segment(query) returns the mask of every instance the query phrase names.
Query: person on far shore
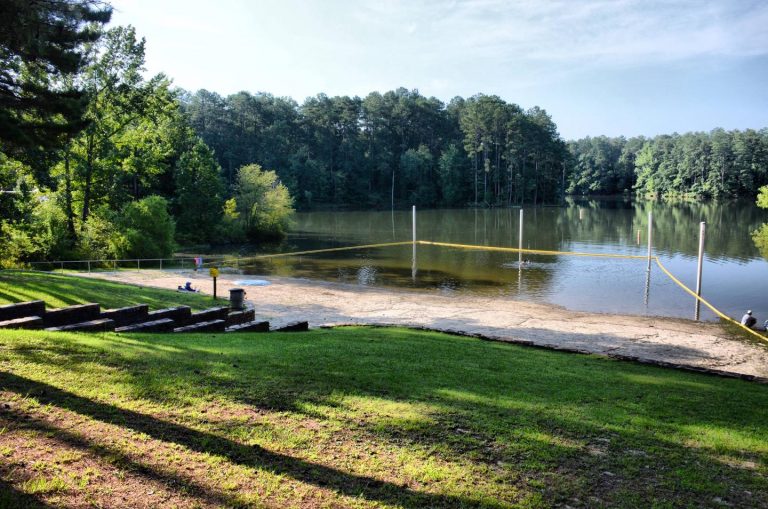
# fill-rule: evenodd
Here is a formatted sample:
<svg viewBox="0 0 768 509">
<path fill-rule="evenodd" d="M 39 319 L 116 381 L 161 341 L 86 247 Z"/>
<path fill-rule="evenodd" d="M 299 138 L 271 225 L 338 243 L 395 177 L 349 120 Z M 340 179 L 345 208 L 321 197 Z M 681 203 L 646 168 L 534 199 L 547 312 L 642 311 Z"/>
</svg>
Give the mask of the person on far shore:
<svg viewBox="0 0 768 509">
<path fill-rule="evenodd" d="M 746 326 L 752 329 L 757 322 L 757 320 L 752 315 L 752 310 L 748 310 L 741 320 L 741 324 Z"/>
</svg>

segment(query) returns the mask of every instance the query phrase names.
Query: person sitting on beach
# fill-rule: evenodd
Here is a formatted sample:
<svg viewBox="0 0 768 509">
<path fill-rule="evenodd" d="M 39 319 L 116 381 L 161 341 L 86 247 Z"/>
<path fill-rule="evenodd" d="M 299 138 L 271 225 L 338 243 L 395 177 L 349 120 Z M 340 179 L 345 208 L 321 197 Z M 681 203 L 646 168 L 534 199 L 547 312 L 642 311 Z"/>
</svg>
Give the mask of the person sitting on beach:
<svg viewBox="0 0 768 509">
<path fill-rule="evenodd" d="M 192 287 L 191 281 L 187 281 L 184 286 L 178 286 L 178 290 L 181 291 L 197 292 L 198 290 Z"/>
<path fill-rule="evenodd" d="M 756 318 L 752 316 L 752 310 L 748 310 L 741 320 L 741 324 L 747 326 L 745 327 L 753 328 L 754 326 L 757 322 Z"/>
</svg>

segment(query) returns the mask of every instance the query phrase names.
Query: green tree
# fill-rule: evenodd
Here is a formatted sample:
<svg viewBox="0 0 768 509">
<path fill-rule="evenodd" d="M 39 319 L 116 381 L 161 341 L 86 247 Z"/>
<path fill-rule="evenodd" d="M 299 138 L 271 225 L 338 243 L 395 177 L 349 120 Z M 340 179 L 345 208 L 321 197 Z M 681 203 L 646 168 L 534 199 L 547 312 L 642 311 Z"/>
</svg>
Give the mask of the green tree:
<svg viewBox="0 0 768 509">
<path fill-rule="evenodd" d="M 31 182 L 26 180 L 19 183 L 17 188 L 23 197 L 16 202 L 16 216 L 19 220 L 13 222 L 3 221 L 0 226 L 0 266 L 12 266 L 18 263 L 64 258 L 71 253 L 72 245 L 67 236 L 66 227 L 66 219 L 53 193 L 42 193 L 31 188 Z"/>
<path fill-rule="evenodd" d="M 175 224 L 172 217 L 168 211 L 168 202 L 165 198 L 158 196 L 149 196 L 140 200 L 129 203 L 121 210 L 120 226 L 125 239 L 125 255 L 134 258 L 161 258 L 168 257 L 173 253 L 174 247 Z"/>
<path fill-rule="evenodd" d="M 409 149 L 402 155 L 400 165 L 402 169 L 408 192 L 408 199 L 412 204 L 416 204 L 420 206 L 430 207 L 435 205 L 437 201 L 437 196 L 436 181 L 434 173 L 434 169 L 433 158 L 428 148 L 424 145 L 420 145 L 418 149 Z"/>
<path fill-rule="evenodd" d="M 84 258 L 97 260 L 122 258 L 128 250 L 128 240 L 121 228 L 119 214 L 103 206 L 88 217 L 87 221 L 83 225 L 78 241 L 79 254 Z"/>
<path fill-rule="evenodd" d="M 20 155 L 26 150 L 40 146 L 49 147 L 60 144 L 63 135 L 72 135 L 84 127 L 83 115 L 85 106 L 82 90 L 74 85 L 71 78 L 80 72 L 84 63 L 84 48 L 97 40 L 101 34 L 101 26 L 110 20 L 112 9 L 105 3 L 81 0 L 34 1 L 26 0 L 3 0 L 0 4 L 0 82 L 0 150 Z"/>
<path fill-rule="evenodd" d="M 293 213 L 292 200 L 287 188 L 279 181 L 275 172 L 262 170 L 258 164 L 251 164 L 241 168 L 238 172 L 237 179 L 236 204 L 238 213 L 246 235 L 249 239 L 274 238 L 283 236 L 287 230 L 290 217 Z"/>
<path fill-rule="evenodd" d="M 768 259 L 768 224 L 764 223 L 759 229 L 752 232 L 752 240 L 764 258 Z M 768 208 L 768 185 L 760 187 L 756 202 L 759 207 L 764 209 Z"/>
<path fill-rule="evenodd" d="M 768 185 L 764 185 L 759 189 L 756 202 L 758 207 L 763 208 L 768 208 Z"/>
<path fill-rule="evenodd" d="M 85 74 L 85 87 L 89 100 L 86 118 L 91 122 L 86 129 L 70 143 L 63 159 L 65 163 L 64 174 L 69 174 L 71 165 L 74 175 L 65 176 L 63 180 L 73 182 L 72 193 L 77 193 L 82 204 L 80 220 L 85 223 L 93 206 L 105 203 L 117 210 L 131 199 L 141 196 L 140 185 L 148 185 L 152 179 L 164 171 L 164 166 L 171 150 L 171 129 L 174 125 L 173 118 L 177 111 L 176 99 L 169 89 L 170 83 L 162 74 L 145 81 L 142 75 L 144 60 L 144 40 L 138 40 L 133 27 L 115 27 L 107 32 L 91 55 L 91 62 Z"/>
<path fill-rule="evenodd" d="M 221 220 L 224 201 L 224 186 L 220 177 L 221 169 L 215 159 L 213 151 L 199 138 L 196 143 L 187 151 L 182 154 L 175 167 L 174 176 L 175 187 L 174 206 L 178 235 L 185 241 L 197 241 L 208 242 L 214 240 L 214 233 L 216 228 Z"/>
<path fill-rule="evenodd" d="M 468 175 L 465 169 L 465 157 L 456 145 L 452 144 L 442 153 L 439 159 L 439 182 L 444 204 L 450 206 L 458 206 L 466 204 L 468 200 L 467 192 L 469 188 L 467 179 Z"/>
</svg>

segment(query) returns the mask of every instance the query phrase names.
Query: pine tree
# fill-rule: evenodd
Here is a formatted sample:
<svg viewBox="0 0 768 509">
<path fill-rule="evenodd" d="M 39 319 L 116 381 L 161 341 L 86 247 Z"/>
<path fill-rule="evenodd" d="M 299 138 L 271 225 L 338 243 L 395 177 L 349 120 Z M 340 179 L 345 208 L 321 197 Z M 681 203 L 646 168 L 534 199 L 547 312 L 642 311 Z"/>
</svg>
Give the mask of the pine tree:
<svg viewBox="0 0 768 509">
<path fill-rule="evenodd" d="M 85 107 L 83 92 L 76 87 L 73 78 L 84 65 L 83 53 L 86 45 L 99 39 L 102 25 L 110 20 L 112 9 L 105 3 L 88 0 L 3 0 L 0 4 L 0 114 L 0 150 L 13 153 L 31 148 L 51 146 L 60 141 L 61 136 L 79 131 L 85 124 L 82 118 Z"/>
</svg>

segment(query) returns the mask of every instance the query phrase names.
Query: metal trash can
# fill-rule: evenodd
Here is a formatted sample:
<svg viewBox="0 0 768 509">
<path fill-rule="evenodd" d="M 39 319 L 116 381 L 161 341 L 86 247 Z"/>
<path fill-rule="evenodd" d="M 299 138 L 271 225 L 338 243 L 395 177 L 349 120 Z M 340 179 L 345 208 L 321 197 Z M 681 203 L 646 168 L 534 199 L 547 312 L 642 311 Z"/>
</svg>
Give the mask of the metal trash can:
<svg viewBox="0 0 768 509">
<path fill-rule="evenodd" d="M 240 310 L 244 309 L 244 305 L 245 293 L 244 289 L 240 288 L 233 288 L 229 290 L 230 294 L 230 309 L 236 310 Z"/>
</svg>

